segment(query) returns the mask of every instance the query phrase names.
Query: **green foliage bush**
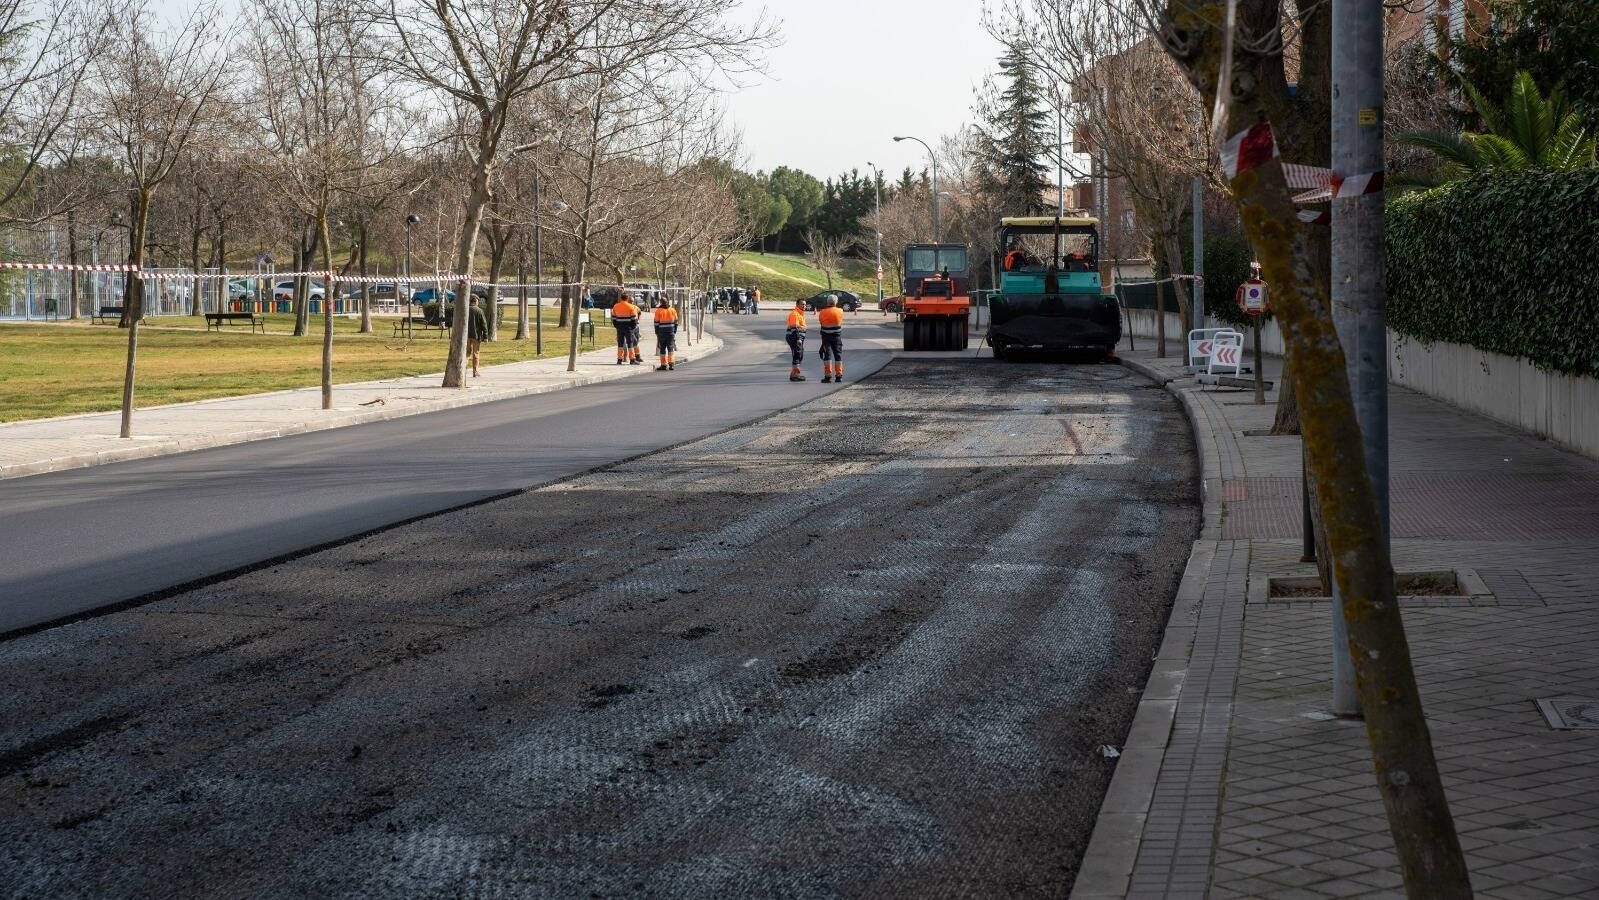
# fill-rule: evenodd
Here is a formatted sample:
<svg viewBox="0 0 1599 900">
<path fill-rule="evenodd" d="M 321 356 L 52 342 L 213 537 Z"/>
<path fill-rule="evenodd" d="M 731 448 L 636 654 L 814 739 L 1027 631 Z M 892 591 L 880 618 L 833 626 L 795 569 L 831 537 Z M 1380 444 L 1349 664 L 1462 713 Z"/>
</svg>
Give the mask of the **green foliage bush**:
<svg viewBox="0 0 1599 900">
<path fill-rule="evenodd" d="M 1566 172 L 1489 172 L 1390 201 L 1387 208 L 1388 325 L 1398 333 L 1425 343 L 1444 341 L 1526 359 L 1542 369 L 1599 378 L 1599 168 Z"/>
<path fill-rule="evenodd" d="M 1204 275 L 1204 295 L 1206 316 L 1228 325 L 1244 328 L 1253 326 L 1253 320 L 1239 308 L 1236 301 L 1236 289 L 1249 277 L 1249 264 L 1254 257 L 1246 239 L 1240 234 L 1222 231 L 1207 233 L 1205 238 Z M 1184 241 L 1183 271 L 1192 271 L 1192 247 Z"/>
</svg>

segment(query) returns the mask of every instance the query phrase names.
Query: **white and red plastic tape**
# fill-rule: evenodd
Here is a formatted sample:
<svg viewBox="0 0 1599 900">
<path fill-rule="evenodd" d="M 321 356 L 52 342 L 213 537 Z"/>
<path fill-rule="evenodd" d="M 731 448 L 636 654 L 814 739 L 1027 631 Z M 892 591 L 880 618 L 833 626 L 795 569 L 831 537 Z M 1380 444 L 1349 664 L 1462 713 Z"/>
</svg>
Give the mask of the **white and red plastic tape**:
<svg viewBox="0 0 1599 900">
<path fill-rule="evenodd" d="M 1382 171 L 1349 175 L 1342 175 L 1328 168 L 1290 163 L 1281 163 L 1288 188 L 1301 192 L 1291 196 L 1296 204 L 1309 204 L 1381 193 L 1384 188 L 1384 175 Z M 1270 123 L 1262 120 L 1224 142 L 1219 159 L 1228 180 L 1279 157 L 1278 147 Z M 1301 210 L 1298 214 L 1299 220 L 1308 224 L 1327 224 L 1331 222 L 1331 213 L 1324 210 Z"/>
</svg>

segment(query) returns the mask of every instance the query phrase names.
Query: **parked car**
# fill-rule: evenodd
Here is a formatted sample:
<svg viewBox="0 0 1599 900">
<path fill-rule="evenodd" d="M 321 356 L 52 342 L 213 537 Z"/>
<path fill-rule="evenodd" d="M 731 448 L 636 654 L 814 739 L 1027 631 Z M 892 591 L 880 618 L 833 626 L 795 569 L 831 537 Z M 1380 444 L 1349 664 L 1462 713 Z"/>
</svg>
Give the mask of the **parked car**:
<svg viewBox="0 0 1599 900">
<path fill-rule="evenodd" d="M 893 296 L 891 297 L 884 297 L 880 305 L 881 311 L 885 313 L 899 313 L 903 311 L 903 296 Z"/>
<path fill-rule="evenodd" d="M 295 280 L 286 280 L 278 282 L 274 285 L 274 300 L 293 300 L 295 295 Z M 325 284 L 318 280 L 311 280 L 310 285 L 310 300 L 321 300 L 325 295 Z"/>
<path fill-rule="evenodd" d="M 658 288 L 646 283 L 630 283 L 624 286 L 633 294 L 636 303 L 645 307 L 650 307 L 659 299 L 666 295 Z"/>
<path fill-rule="evenodd" d="M 425 304 L 435 302 L 437 297 L 438 291 L 436 287 L 429 287 L 415 291 L 410 301 L 415 304 Z M 453 303 L 456 297 L 455 292 L 446 290 L 444 295 L 448 303 Z"/>
<path fill-rule="evenodd" d="M 339 295 L 349 299 L 358 299 L 361 295 L 364 286 L 370 286 L 370 299 L 379 302 L 404 302 L 405 298 L 409 292 L 409 288 L 399 288 L 393 283 L 378 282 L 367 285 L 357 282 L 339 282 Z"/>
<path fill-rule="evenodd" d="M 609 309 L 620 299 L 620 289 L 615 287 L 602 287 L 592 290 L 584 306 L 599 309 Z"/>
<path fill-rule="evenodd" d="M 834 289 L 820 292 L 804 300 L 807 310 L 813 311 L 821 308 L 823 302 L 830 297 L 836 299 L 840 308 L 851 312 L 858 311 L 862 305 L 860 296 L 850 291 Z"/>
</svg>

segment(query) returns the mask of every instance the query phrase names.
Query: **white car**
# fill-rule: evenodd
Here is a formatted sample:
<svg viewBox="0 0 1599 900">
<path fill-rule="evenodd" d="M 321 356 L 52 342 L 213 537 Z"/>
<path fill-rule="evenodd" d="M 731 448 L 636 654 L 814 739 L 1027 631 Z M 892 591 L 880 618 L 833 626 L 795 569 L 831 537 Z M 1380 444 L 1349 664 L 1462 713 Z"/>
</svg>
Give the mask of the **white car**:
<svg viewBox="0 0 1599 900">
<path fill-rule="evenodd" d="M 295 281 L 291 280 L 278 282 L 274 286 L 274 300 L 293 300 L 295 295 Z M 310 281 L 310 300 L 321 300 L 325 295 L 325 286 L 321 281 L 314 280 Z"/>
</svg>

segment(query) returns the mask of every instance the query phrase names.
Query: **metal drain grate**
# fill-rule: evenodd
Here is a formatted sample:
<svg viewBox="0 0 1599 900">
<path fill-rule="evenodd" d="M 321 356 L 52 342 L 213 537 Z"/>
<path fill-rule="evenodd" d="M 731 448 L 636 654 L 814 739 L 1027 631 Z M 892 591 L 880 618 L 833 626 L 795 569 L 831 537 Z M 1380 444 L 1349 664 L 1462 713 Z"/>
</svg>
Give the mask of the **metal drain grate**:
<svg viewBox="0 0 1599 900">
<path fill-rule="evenodd" d="M 1552 729 L 1599 729 L 1599 700 L 1578 698 L 1549 698 L 1536 701 Z"/>
</svg>

